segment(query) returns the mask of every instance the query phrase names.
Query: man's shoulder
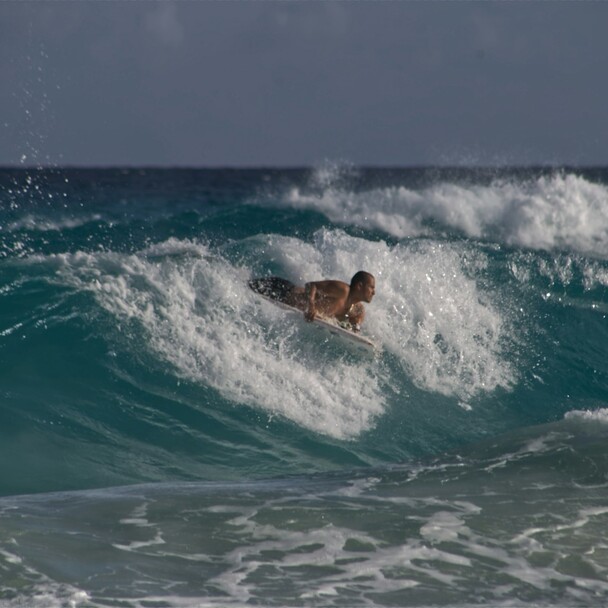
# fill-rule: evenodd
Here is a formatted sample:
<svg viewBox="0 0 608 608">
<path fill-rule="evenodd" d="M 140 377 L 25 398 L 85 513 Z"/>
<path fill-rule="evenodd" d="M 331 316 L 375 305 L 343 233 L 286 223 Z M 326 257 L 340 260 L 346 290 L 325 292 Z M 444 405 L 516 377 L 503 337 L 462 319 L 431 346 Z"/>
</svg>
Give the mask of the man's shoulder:
<svg viewBox="0 0 608 608">
<path fill-rule="evenodd" d="M 336 280 L 325 280 L 321 281 L 313 282 L 316 287 L 325 291 L 337 293 L 348 293 L 350 289 L 350 286 L 342 281 Z"/>
<path fill-rule="evenodd" d="M 339 286 L 349 288 L 348 284 L 344 282 L 339 280 L 327 279 L 328 280 L 313 281 L 312 283 L 319 286 Z"/>
</svg>

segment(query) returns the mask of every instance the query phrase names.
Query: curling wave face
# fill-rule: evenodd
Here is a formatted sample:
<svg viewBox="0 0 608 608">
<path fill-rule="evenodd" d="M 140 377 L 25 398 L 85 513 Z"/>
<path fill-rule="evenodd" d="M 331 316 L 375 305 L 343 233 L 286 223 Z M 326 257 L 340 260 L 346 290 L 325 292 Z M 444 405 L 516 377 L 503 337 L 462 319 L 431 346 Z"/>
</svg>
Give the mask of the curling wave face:
<svg viewBox="0 0 608 608">
<path fill-rule="evenodd" d="M 506 244 L 510 246 L 544 250 L 565 249 L 592 256 L 608 257 L 608 187 L 604 184 L 592 183 L 583 177 L 572 174 L 555 174 L 522 181 L 514 179 L 497 179 L 488 184 L 439 182 L 417 190 L 400 185 L 355 192 L 341 186 L 340 170 L 336 168 L 334 178 L 331 172 L 321 180 L 325 187 L 320 192 L 294 187 L 287 193 L 286 202 L 295 208 L 316 210 L 324 214 L 333 222 L 375 229 L 397 238 L 434 235 L 439 232 L 461 234 L 467 237 Z"/>
<path fill-rule="evenodd" d="M 0 172 L 0 562 L 0 602 L 8 606 L 118 604 L 132 607 L 315 603 L 358 606 L 490 603 L 507 606 L 525 602 L 566 606 L 606 600 L 606 555 L 601 533 L 607 518 L 605 439 L 608 404 L 606 199 L 608 173 L 528 172 L 354 171 L 325 167 L 315 171 L 80 171 Z M 376 358 L 346 348 L 250 292 L 249 278 L 277 274 L 299 284 L 314 278 L 347 278 L 360 268 L 375 274 L 377 289 L 362 330 L 383 346 Z"/>
</svg>

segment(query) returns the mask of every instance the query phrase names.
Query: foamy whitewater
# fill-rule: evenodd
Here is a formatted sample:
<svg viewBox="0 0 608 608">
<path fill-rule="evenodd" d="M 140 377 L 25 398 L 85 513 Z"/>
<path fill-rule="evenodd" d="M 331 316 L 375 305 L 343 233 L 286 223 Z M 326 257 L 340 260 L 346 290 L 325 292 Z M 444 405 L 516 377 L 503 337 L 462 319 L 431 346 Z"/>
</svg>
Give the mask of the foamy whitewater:
<svg viewBox="0 0 608 608">
<path fill-rule="evenodd" d="M 604 606 L 608 600 L 608 356 L 608 170 L 358 169 L 327 164 L 314 170 L 2 170 L 0 179 L 0 607 L 394 606 Z M 363 332 L 381 346 L 378 353 L 365 353 L 257 296 L 246 285 L 251 278 L 278 275 L 297 283 L 326 278 L 348 280 L 360 268 L 376 275 L 376 297 L 368 306 Z"/>
</svg>

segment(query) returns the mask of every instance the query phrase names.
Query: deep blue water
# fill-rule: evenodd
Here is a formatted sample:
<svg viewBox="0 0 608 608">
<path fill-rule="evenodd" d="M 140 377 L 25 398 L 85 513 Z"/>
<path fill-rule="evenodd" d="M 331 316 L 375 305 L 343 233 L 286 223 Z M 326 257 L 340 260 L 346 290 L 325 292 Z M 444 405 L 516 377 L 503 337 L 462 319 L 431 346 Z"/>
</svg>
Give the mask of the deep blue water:
<svg viewBox="0 0 608 608">
<path fill-rule="evenodd" d="M 312 170 L 0 170 L 0 606 L 470 606 L 604 606 L 608 600 L 608 328 L 608 171 L 601 169 L 366 169 L 328 165 Z M 348 279 L 360 268 L 375 274 L 377 287 L 362 330 L 383 346 L 377 355 L 362 353 L 250 293 L 249 278 L 277 274 L 299 283 L 322 278 Z"/>
</svg>

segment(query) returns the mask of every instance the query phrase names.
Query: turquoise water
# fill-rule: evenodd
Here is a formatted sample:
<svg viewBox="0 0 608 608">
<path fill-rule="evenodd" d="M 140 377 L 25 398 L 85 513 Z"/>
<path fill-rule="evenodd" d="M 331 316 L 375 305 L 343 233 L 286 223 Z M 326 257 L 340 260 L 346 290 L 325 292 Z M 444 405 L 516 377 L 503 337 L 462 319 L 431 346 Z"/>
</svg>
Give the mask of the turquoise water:
<svg viewBox="0 0 608 608">
<path fill-rule="evenodd" d="M 608 597 L 608 459 L 608 365 L 606 361 L 608 294 L 608 173 L 604 170 L 373 170 L 327 165 L 311 170 L 4 170 L 0 172 L 0 606 L 335 606 L 604 605 Z M 246 282 L 255 276 L 280 275 L 298 283 L 321 278 L 349 279 L 360 268 L 376 275 L 377 295 L 368 307 L 363 331 L 383 346 L 376 356 L 356 351 L 250 293 Z"/>
</svg>

